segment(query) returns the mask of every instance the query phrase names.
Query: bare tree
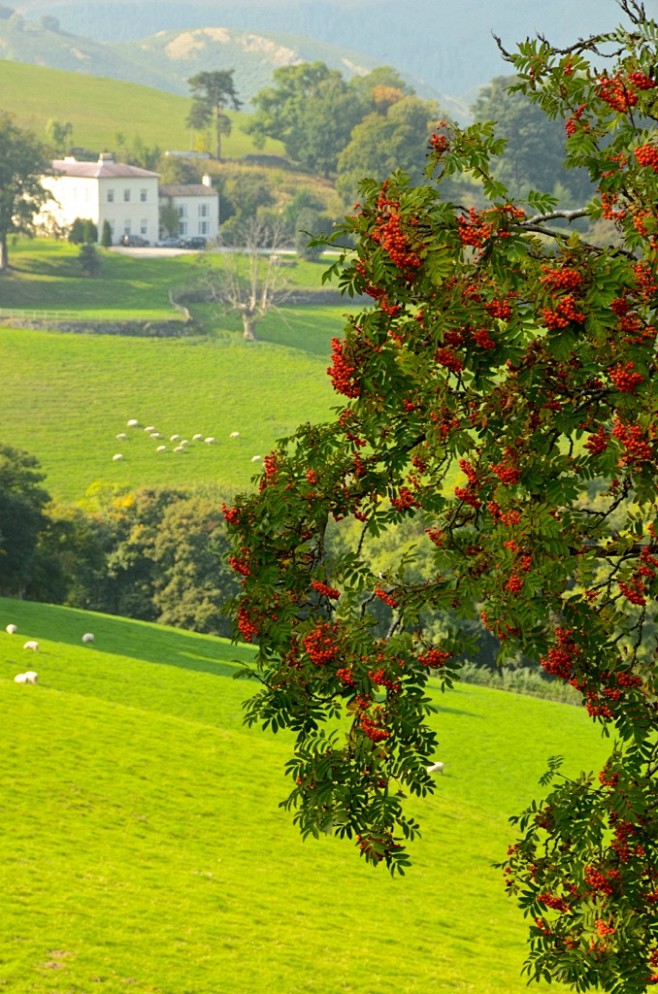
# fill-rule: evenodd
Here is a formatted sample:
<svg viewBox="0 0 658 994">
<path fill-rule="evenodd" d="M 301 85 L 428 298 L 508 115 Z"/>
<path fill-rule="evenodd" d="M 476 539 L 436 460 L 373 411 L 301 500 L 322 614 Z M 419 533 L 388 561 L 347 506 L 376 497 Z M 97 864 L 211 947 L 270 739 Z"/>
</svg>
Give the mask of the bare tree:
<svg viewBox="0 0 658 994">
<path fill-rule="evenodd" d="M 279 252 L 283 243 L 283 228 L 269 221 L 251 218 L 233 230 L 233 246 L 226 248 L 222 267 L 210 266 L 207 262 L 202 282 L 209 299 L 219 304 L 224 313 L 240 314 L 244 339 L 256 340 L 255 327 L 268 313 L 282 304 L 291 296 L 292 288 Z"/>
</svg>

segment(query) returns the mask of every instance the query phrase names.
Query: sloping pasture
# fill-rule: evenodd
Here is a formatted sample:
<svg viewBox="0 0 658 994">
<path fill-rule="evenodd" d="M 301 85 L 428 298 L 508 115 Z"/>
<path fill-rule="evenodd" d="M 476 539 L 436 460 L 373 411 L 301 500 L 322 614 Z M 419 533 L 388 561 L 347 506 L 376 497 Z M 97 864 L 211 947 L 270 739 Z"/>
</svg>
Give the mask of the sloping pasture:
<svg viewBox="0 0 658 994">
<path fill-rule="evenodd" d="M 565 753 L 569 770 L 600 764 L 602 751 L 598 736 L 579 709 L 466 685 L 436 699 L 441 758 L 446 765 L 434 796 L 412 806 L 423 824 L 423 838 L 413 845 L 414 866 L 403 880 L 361 862 L 353 845 L 328 837 L 303 843 L 278 803 L 286 794 L 287 739 L 241 726 L 241 704 L 251 685 L 231 678 L 249 649 L 208 637 L 110 617 L 18 601 L 0 600 L 0 803 L 2 815 L 0 887 L 3 897 L 3 928 L 0 937 L 0 990 L 18 994 L 88 994 L 93 991 L 174 994 L 511 994 L 526 989 L 520 973 L 526 931 L 491 862 L 501 858 L 511 837 L 506 817 L 527 803 L 550 754 Z M 37 687 L 16 685 L 12 677 L 27 668 L 39 670 Z M 38 654 L 21 649 L 28 636 L 41 642 Z M 92 646 L 80 643 L 84 630 L 95 634 Z M 3 631 L 11 621 L 20 631 L 11 637 Z"/>
</svg>

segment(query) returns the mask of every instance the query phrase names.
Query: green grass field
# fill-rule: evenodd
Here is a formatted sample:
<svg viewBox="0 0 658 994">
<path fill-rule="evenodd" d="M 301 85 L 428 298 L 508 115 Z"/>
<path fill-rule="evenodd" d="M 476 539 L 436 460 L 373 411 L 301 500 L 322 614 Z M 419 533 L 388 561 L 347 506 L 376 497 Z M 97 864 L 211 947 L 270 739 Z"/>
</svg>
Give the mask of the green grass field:
<svg viewBox="0 0 658 994">
<path fill-rule="evenodd" d="M 329 838 L 303 842 L 278 803 L 288 791 L 282 769 L 288 754 L 286 739 L 241 726 L 241 705 L 250 685 L 230 678 L 249 650 L 212 638 L 84 612 L 0 599 L 0 659 L 2 854 L 3 929 L 0 935 L 0 990 L 18 994 L 120 994 L 430 994 L 519 994 L 526 986 L 519 973 L 525 953 L 525 927 L 491 863 L 503 857 L 511 835 L 506 815 L 519 810 L 532 796 L 549 754 L 565 753 L 568 770 L 600 764 L 603 746 L 580 709 L 469 686 L 437 698 L 436 722 L 445 769 L 434 796 L 413 805 L 423 824 L 423 838 L 413 846 L 414 865 L 405 878 L 394 880 L 360 861 L 352 844 Z M 31 667 L 40 673 L 38 687 L 14 685 L 13 676 Z M 40 640 L 38 655 L 21 649 L 27 637 Z M 93 647 L 80 644 L 83 631 L 95 632 Z M 17 636 L 4 634 L 9 621 L 20 627 Z"/>
<path fill-rule="evenodd" d="M 0 328 L 0 358 L 4 381 L 0 396 L 0 440 L 37 456 L 47 477 L 45 485 L 54 497 L 78 501 L 97 480 L 128 487 L 216 483 L 230 490 L 247 487 L 259 466 L 250 460 L 269 452 L 277 439 L 292 433 L 301 422 L 324 420 L 340 401 L 325 374 L 332 336 L 341 333 L 349 300 L 329 307 L 304 306 L 276 311 L 258 328 L 259 342 L 243 342 L 236 319 L 223 318 L 217 310 L 199 307 L 206 336 L 160 339 Z M 160 310 L 167 316 L 169 290 L 185 287 L 195 278 L 196 255 L 154 259 L 103 254 L 104 278 L 90 281 L 76 275 L 76 247 L 40 240 L 16 244 L 10 275 L 0 277 L 0 306 L 68 310 L 80 321 L 92 308 L 109 320 L 146 318 Z M 305 263 L 290 271 L 298 286 L 318 286 L 324 265 Z M 216 444 L 195 443 L 183 453 L 173 453 L 172 433 L 190 439 L 197 433 L 216 438 Z M 156 442 L 140 430 L 130 430 L 128 443 L 116 439 L 133 417 L 144 427 L 154 426 L 164 437 Z M 167 453 L 157 453 L 157 445 L 167 443 Z M 123 462 L 113 462 L 114 454 L 123 454 Z M 233 431 L 240 431 L 240 439 L 228 438 Z"/>
<path fill-rule="evenodd" d="M 33 131 L 40 140 L 45 140 L 47 122 L 52 119 L 73 124 L 73 144 L 95 150 L 111 149 L 117 144 L 116 135 L 123 134 L 129 146 L 138 135 L 145 146 L 166 149 L 185 150 L 190 147 L 190 132 L 184 123 L 192 103 L 189 99 L 160 90 L 116 80 L 0 59 L 0 79 L 1 109 L 13 113 L 20 125 Z M 241 128 L 245 114 L 229 112 L 233 125 L 232 134 L 223 139 L 222 151 L 227 158 L 238 158 L 256 150 L 252 140 Z M 262 151 L 268 154 L 281 154 L 281 143 L 269 140 Z"/>
</svg>

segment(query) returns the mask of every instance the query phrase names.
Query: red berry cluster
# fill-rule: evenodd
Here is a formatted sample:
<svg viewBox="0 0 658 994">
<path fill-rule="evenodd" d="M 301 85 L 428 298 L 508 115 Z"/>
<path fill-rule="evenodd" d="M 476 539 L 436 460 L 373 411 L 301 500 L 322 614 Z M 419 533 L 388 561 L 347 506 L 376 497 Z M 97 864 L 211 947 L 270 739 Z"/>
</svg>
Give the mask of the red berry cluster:
<svg viewBox="0 0 658 994">
<path fill-rule="evenodd" d="M 554 896 L 547 892 L 545 892 L 538 894 L 537 901 L 546 906 L 561 913 L 570 911 L 570 905 L 562 898 Z"/>
<path fill-rule="evenodd" d="M 575 298 L 570 293 L 557 302 L 555 310 L 548 308 L 542 308 L 542 318 L 547 328 L 554 329 L 559 329 L 567 327 L 571 322 L 582 323 L 586 320 L 586 315 L 577 309 Z"/>
<path fill-rule="evenodd" d="M 258 626 L 250 615 L 246 606 L 242 603 L 238 611 L 237 621 L 238 629 L 241 635 L 246 642 L 252 642 L 254 638 L 258 635 Z"/>
<path fill-rule="evenodd" d="M 245 577 L 250 576 L 251 571 L 250 566 L 246 558 L 241 559 L 233 555 L 228 558 L 228 565 L 236 572 Z M 244 556 L 247 551 L 244 547 L 241 551 Z"/>
<path fill-rule="evenodd" d="M 339 393 L 351 398 L 358 398 L 362 392 L 356 376 L 358 370 L 345 358 L 343 342 L 337 338 L 332 338 L 332 364 L 327 370 L 335 390 Z"/>
<path fill-rule="evenodd" d="M 658 146 L 650 144 L 645 144 L 634 149 L 634 154 L 639 164 L 642 166 L 651 168 L 654 172 L 658 172 Z"/>
<path fill-rule="evenodd" d="M 337 642 L 338 631 L 336 625 L 321 621 L 302 639 L 304 649 L 315 666 L 324 666 L 331 662 L 339 652 L 339 646 Z"/>
<path fill-rule="evenodd" d="M 227 523 L 237 526 L 240 522 L 240 513 L 238 508 L 234 506 L 230 507 L 223 502 L 221 506 L 222 513 Z"/>
<path fill-rule="evenodd" d="M 520 470 L 515 466 L 505 462 L 496 464 L 492 464 L 491 468 L 493 472 L 504 485 L 511 486 L 515 485 L 520 480 Z"/>
<path fill-rule="evenodd" d="M 468 213 L 457 218 L 457 232 L 462 245 L 480 248 L 492 237 L 494 229 L 492 223 L 485 220 L 483 214 L 471 207 L 468 211 Z"/>
<path fill-rule="evenodd" d="M 398 607 L 398 602 L 393 596 L 378 585 L 375 588 L 373 594 L 388 606 L 394 609 Z"/>
<path fill-rule="evenodd" d="M 555 632 L 557 644 L 549 649 L 547 656 L 540 659 L 540 663 L 548 674 L 569 681 L 573 680 L 574 670 L 574 662 L 580 651 L 574 642 L 572 629 L 557 628 Z"/>
<path fill-rule="evenodd" d="M 507 300 L 502 301 L 497 298 L 493 298 L 491 301 L 484 304 L 484 310 L 493 318 L 504 320 L 508 320 L 512 315 L 512 308 L 510 304 Z"/>
<path fill-rule="evenodd" d="M 360 720 L 360 726 L 365 735 L 372 741 L 376 743 L 390 738 L 391 733 L 385 726 L 385 721 L 386 715 L 384 709 L 376 708 L 372 715 L 365 713 L 362 714 Z"/>
<path fill-rule="evenodd" d="M 450 147 L 450 142 L 447 136 L 433 132 L 429 140 L 430 147 L 439 159 Z"/>
<path fill-rule="evenodd" d="M 637 424 L 625 424 L 617 419 L 612 430 L 612 435 L 621 443 L 625 450 L 623 462 L 627 464 L 637 464 L 651 460 L 651 448 L 645 437 L 642 427 Z"/>
<path fill-rule="evenodd" d="M 628 73 L 628 78 L 631 84 L 638 90 L 649 90 L 657 86 L 656 80 L 641 71 L 634 71 Z"/>
<path fill-rule="evenodd" d="M 385 250 L 393 262 L 407 279 L 411 279 L 421 264 L 421 260 L 412 246 L 408 237 L 402 229 L 402 219 L 398 203 L 389 199 L 382 192 L 378 200 L 378 208 L 381 213 L 379 223 L 373 228 L 371 238 Z"/>
<path fill-rule="evenodd" d="M 583 446 L 593 455 L 597 455 L 603 452 L 608 448 L 609 440 L 609 435 L 603 425 L 598 427 L 596 432 L 591 434 Z"/>
<path fill-rule="evenodd" d="M 620 876 L 619 871 L 615 869 L 602 870 L 587 864 L 585 868 L 585 879 L 590 888 L 595 892 L 610 896 L 614 891 Z"/>
<path fill-rule="evenodd" d="M 573 291 L 582 285 L 584 278 L 581 272 L 572 268 L 566 266 L 559 268 L 551 268 L 545 265 L 541 267 L 545 275 L 539 281 L 550 289 L 555 290 Z"/>
<path fill-rule="evenodd" d="M 492 350 L 496 348 L 496 343 L 486 328 L 485 328 L 474 331 L 471 332 L 471 338 L 479 347 L 485 350 Z"/>
<path fill-rule="evenodd" d="M 321 581 L 316 580 L 312 580 L 311 585 L 314 590 L 324 596 L 330 599 L 338 599 L 340 596 L 340 592 L 337 588 L 332 587 Z"/>
<path fill-rule="evenodd" d="M 457 374 L 463 370 L 464 366 L 463 360 L 455 354 L 453 350 L 449 348 L 440 348 L 435 352 L 434 359 L 438 364 Z"/>
<path fill-rule="evenodd" d="M 617 74 L 611 77 L 604 74 L 599 80 L 597 86 L 597 95 L 610 106 L 615 110 L 621 113 L 625 113 L 637 103 L 638 98 L 636 93 L 628 89 L 621 75 Z"/>
<path fill-rule="evenodd" d="M 436 648 L 431 648 L 418 656 L 418 661 L 427 668 L 432 669 L 439 669 L 444 666 L 447 661 L 451 658 L 451 653 L 447 651 Z"/>
<path fill-rule="evenodd" d="M 398 496 L 391 499 L 391 504 L 399 511 L 405 511 L 419 506 L 419 502 L 409 488 L 402 485 L 399 489 Z"/>
<path fill-rule="evenodd" d="M 610 378 L 617 390 L 624 393 L 634 393 L 640 384 L 645 382 L 645 378 L 639 373 L 634 371 L 634 363 L 630 361 L 623 365 L 619 364 L 610 371 Z"/>
</svg>

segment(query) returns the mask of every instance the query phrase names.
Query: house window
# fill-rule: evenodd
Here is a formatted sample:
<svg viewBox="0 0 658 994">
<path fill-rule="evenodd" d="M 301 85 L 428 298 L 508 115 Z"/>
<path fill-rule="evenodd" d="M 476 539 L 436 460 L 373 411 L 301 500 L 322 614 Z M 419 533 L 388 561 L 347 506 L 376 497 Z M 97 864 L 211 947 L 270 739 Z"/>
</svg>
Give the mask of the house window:
<svg viewBox="0 0 658 994">
<path fill-rule="evenodd" d="M 143 188 L 140 191 L 140 198 L 141 202 L 146 202 L 147 200 L 147 189 Z"/>
<path fill-rule="evenodd" d="M 178 205 L 177 208 L 178 215 L 180 219 L 188 217 L 187 216 L 187 206 L 185 205 Z"/>
<path fill-rule="evenodd" d="M 188 226 L 186 221 L 179 221 L 179 225 L 178 234 L 182 236 L 187 235 L 188 231 Z"/>
<path fill-rule="evenodd" d="M 130 202 L 131 196 L 131 192 L 129 188 L 125 188 L 123 194 L 124 203 L 125 202 Z"/>
<path fill-rule="evenodd" d="M 107 202 L 109 203 L 113 203 L 114 201 L 114 193 L 115 193 L 114 189 L 108 189 L 107 192 Z"/>
<path fill-rule="evenodd" d="M 200 235 L 209 235 L 209 225 L 208 221 L 200 221 L 198 226 Z"/>
<path fill-rule="evenodd" d="M 207 218 L 209 215 L 209 204 L 200 204 L 198 207 L 198 216 L 201 218 Z"/>
<path fill-rule="evenodd" d="M 143 237 L 147 234 L 148 230 L 148 224 L 147 220 L 143 219 L 140 223 L 140 233 Z"/>
<path fill-rule="evenodd" d="M 124 221 L 124 234 L 130 235 L 131 231 L 131 224 L 130 220 L 126 220 L 128 221 Z"/>
</svg>

